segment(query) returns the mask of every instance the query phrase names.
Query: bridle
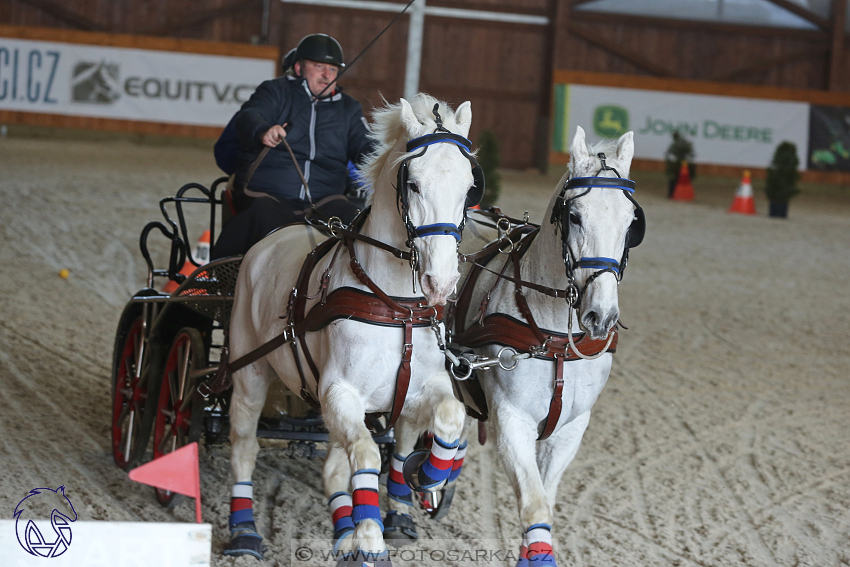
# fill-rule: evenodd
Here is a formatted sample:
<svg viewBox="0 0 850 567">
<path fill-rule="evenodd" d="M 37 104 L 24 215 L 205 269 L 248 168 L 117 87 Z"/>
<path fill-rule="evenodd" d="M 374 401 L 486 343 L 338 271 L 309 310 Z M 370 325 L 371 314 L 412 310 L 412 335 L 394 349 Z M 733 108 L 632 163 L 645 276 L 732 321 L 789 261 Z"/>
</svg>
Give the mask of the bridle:
<svg viewBox="0 0 850 567">
<path fill-rule="evenodd" d="M 471 152 L 471 140 L 449 131 L 442 124 L 442 120 L 438 111 L 439 103 L 436 103 L 432 111 L 435 116 L 436 128 L 433 133 L 415 138 L 407 142 L 405 151 L 409 154 L 421 148 L 420 152 L 409 155 L 400 162 L 397 175 L 397 201 L 407 234 L 406 246 L 410 249 L 410 264 L 414 277 L 414 293 L 416 293 L 415 274 L 418 269 L 419 258 L 415 244 L 415 238 L 439 235 L 452 235 L 459 246 L 466 220 L 466 209 L 477 204 L 483 195 L 485 182 L 480 166 Z M 412 160 L 423 156 L 430 146 L 439 143 L 449 143 L 455 145 L 462 154 L 471 164 L 474 183 L 467 195 L 462 219 L 459 225 L 449 222 L 443 222 L 416 226 L 410 218 L 409 195 L 409 164 Z"/>
<path fill-rule="evenodd" d="M 596 154 L 602 165 L 594 177 L 567 178 L 552 211 L 550 223 L 560 230 L 562 243 L 562 253 L 568 285 L 566 289 L 566 300 L 574 309 L 591 283 L 605 273 L 612 273 L 620 283 L 628 263 L 629 250 L 642 242 L 645 231 L 645 216 L 642 208 L 633 197 L 636 186 L 634 181 L 622 178 L 616 169 L 607 165 L 605 153 Z M 625 241 L 623 254 L 620 260 L 604 257 L 578 257 L 573 253 L 569 240 L 569 225 L 570 203 L 586 195 L 594 188 L 621 190 L 634 206 L 634 219 L 628 230 Z M 584 286 L 580 289 L 576 282 L 576 271 L 581 268 L 595 270 L 585 281 Z M 584 192 L 567 199 L 565 195 L 568 190 L 586 188 Z M 617 177 L 599 177 L 601 171 L 613 171 Z"/>
</svg>

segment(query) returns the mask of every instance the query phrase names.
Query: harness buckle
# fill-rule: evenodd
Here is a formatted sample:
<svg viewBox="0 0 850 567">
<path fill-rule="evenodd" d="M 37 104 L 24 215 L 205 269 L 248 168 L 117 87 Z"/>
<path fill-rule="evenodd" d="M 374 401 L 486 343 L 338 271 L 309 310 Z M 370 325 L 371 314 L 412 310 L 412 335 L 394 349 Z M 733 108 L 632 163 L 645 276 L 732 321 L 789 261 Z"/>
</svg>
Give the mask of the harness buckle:
<svg viewBox="0 0 850 567">
<path fill-rule="evenodd" d="M 331 233 L 333 237 L 338 238 L 342 237 L 335 231 L 346 228 L 339 217 L 334 216 L 329 219 L 327 223 L 328 228 Z"/>
<path fill-rule="evenodd" d="M 498 252 L 504 254 L 508 254 L 512 253 L 515 249 L 515 244 L 510 238 L 508 234 L 505 234 L 499 238 Z"/>
<path fill-rule="evenodd" d="M 566 300 L 569 305 L 575 306 L 579 299 L 579 291 L 576 285 L 572 281 L 568 286 L 565 291 L 566 295 Z"/>
</svg>

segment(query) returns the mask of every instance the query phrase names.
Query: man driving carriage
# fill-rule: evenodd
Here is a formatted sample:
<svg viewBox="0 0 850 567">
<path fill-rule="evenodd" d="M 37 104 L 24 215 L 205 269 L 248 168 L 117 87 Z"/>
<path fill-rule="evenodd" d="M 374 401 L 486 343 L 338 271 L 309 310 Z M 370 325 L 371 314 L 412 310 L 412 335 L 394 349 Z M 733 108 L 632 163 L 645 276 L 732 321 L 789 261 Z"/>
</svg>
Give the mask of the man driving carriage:
<svg viewBox="0 0 850 567">
<path fill-rule="evenodd" d="M 276 227 L 302 220 L 313 203 L 322 215 L 339 217 L 345 224 L 352 220 L 357 207 L 343 195 L 348 177 L 348 162 L 357 163 L 374 149 L 360 103 L 342 91 L 335 82 L 340 69 L 344 67 L 342 47 L 334 38 L 324 34 L 312 34 L 303 38 L 295 49 L 293 66 L 284 76 L 263 82 L 242 107 L 234 120 L 239 143 L 234 182 L 233 205 L 237 214 L 224 228 L 210 255 L 213 259 L 242 254 Z M 281 143 L 285 137 L 307 182 L 306 188 L 285 144 Z M 267 155 L 258 160 L 264 147 L 268 147 Z"/>
</svg>

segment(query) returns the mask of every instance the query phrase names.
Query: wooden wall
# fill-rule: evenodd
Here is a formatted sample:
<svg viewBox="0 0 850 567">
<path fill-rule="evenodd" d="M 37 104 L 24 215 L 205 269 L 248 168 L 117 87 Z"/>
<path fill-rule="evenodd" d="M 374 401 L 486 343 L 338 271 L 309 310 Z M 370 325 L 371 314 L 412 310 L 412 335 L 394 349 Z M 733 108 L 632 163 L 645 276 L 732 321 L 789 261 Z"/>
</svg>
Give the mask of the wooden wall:
<svg viewBox="0 0 850 567">
<path fill-rule="evenodd" d="M 844 56 L 847 50 L 842 15 L 840 28 L 832 29 L 839 23 L 833 20 L 825 21 L 811 15 L 822 27 L 816 30 L 805 30 L 713 23 L 596 13 L 574 9 L 568 2 L 559 2 L 558 39 L 554 68 L 558 69 L 641 75 L 774 86 L 788 88 L 850 91 L 850 60 Z M 837 10 L 846 6 L 846 0 L 833 0 Z M 594 4 L 586 0 L 573 0 L 572 4 Z"/>
<path fill-rule="evenodd" d="M 503 166 L 517 168 L 544 166 L 548 158 L 553 73 L 562 70 L 709 81 L 741 84 L 850 93 L 850 59 L 847 55 L 843 10 L 848 0 L 833 0 L 839 17 L 826 20 L 804 12 L 819 28 L 811 31 L 661 19 L 585 12 L 575 8 L 581 4 L 592 8 L 593 0 L 428 0 L 428 6 L 475 9 L 551 17 L 549 26 L 509 24 L 426 16 L 420 89 L 456 105 L 467 99 L 473 101 L 473 141 L 482 129 L 492 129 L 501 141 Z M 263 33 L 263 1 L 257 0 L 0 0 L 0 23 L 245 43 L 269 43 L 285 53 L 307 33 L 326 32 L 340 39 L 349 61 L 393 19 L 394 13 L 313 6 L 269 0 L 267 35 Z M 404 15 L 345 76 L 340 84 L 368 108 L 382 103 L 382 97 L 394 102 L 402 94 L 408 18 Z M 764 0 L 789 6 L 787 0 Z"/>
</svg>

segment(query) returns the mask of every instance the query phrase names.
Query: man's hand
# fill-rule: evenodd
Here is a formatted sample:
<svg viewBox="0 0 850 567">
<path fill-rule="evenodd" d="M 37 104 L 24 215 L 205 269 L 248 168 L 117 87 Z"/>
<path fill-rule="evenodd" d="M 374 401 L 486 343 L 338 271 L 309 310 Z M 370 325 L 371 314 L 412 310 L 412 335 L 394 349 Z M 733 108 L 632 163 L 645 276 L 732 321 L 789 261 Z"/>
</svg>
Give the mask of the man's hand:
<svg viewBox="0 0 850 567">
<path fill-rule="evenodd" d="M 274 125 L 263 135 L 262 140 L 263 144 L 270 147 L 276 147 L 286 136 L 286 132 L 284 126 Z"/>
</svg>

